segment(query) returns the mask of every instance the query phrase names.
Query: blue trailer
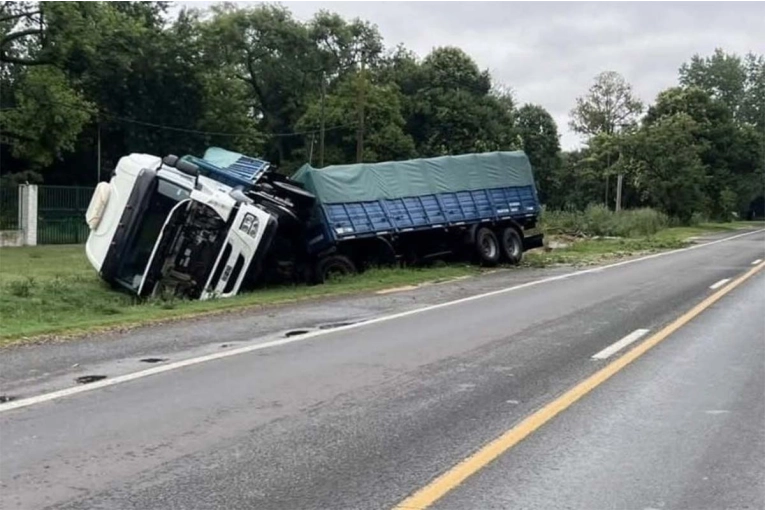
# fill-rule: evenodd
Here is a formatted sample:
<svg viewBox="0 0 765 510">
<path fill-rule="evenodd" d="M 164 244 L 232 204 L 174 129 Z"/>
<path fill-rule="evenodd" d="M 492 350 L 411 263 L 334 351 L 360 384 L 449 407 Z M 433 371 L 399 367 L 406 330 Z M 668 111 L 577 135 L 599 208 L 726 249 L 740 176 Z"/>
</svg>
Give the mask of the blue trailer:
<svg viewBox="0 0 765 510">
<path fill-rule="evenodd" d="M 454 253 L 463 253 L 486 265 L 493 265 L 503 260 L 518 264 L 524 251 L 542 245 L 542 235 L 537 226 L 540 209 L 531 167 L 525 153 L 516 151 L 440 157 L 399 162 L 333 166 L 320 169 L 304 166 L 292 177 L 316 197 L 316 204 L 307 231 L 307 252 L 316 260 L 314 273 L 321 282 L 330 272 L 350 272 L 372 264 L 400 261 L 409 263 Z"/>
</svg>

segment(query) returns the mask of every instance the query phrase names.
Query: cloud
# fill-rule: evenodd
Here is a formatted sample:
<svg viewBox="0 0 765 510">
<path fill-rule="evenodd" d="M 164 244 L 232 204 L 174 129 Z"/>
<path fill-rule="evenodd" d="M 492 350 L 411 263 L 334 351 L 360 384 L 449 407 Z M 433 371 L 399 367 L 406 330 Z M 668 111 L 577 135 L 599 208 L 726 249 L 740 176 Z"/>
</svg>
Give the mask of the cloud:
<svg viewBox="0 0 765 510">
<path fill-rule="evenodd" d="M 562 145 L 566 149 L 576 147 L 581 139 L 568 128 L 568 113 L 573 106 L 576 97 L 585 93 L 597 73 L 608 70 L 620 72 L 644 101 L 650 104 L 660 90 L 677 84 L 677 69 L 694 54 L 711 54 L 717 46 L 740 55 L 750 51 L 765 53 L 765 39 L 762 28 L 765 17 L 765 3 L 747 2 L 658 3 L 654 2 L 583 3 L 569 2 L 283 2 L 299 19 L 306 20 L 321 9 L 337 12 L 347 18 L 358 17 L 376 24 L 389 47 L 402 43 L 422 57 L 437 46 L 451 45 L 461 47 L 475 59 L 481 68 L 489 68 L 495 81 L 511 87 L 520 103 L 538 103 L 548 110 L 558 123 Z M 203 7 L 214 2 L 198 2 L 194 6 Z"/>
</svg>

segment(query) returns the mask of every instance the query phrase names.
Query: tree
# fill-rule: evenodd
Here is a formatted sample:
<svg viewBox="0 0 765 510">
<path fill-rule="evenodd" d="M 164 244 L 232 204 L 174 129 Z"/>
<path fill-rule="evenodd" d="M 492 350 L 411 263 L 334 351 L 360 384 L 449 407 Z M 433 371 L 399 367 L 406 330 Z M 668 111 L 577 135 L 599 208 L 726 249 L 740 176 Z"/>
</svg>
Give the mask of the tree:
<svg viewBox="0 0 765 510">
<path fill-rule="evenodd" d="M 590 157 L 590 148 L 561 153 L 561 168 L 557 178 L 556 193 L 548 198 L 547 206 L 552 209 L 567 209 L 584 210 L 588 205 L 598 202 L 602 199 L 602 170 L 595 165 Z"/>
<path fill-rule="evenodd" d="M 44 22 L 41 6 L 32 2 L 23 2 L 5 1 L 0 4 L 0 63 L 5 68 L 9 65 L 24 66 L 41 65 L 47 63 L 47 59 L 39 53 L 42 48 L 44 29 Z"/>
<path fill-rule="evenodd" d="M 357 67 L 363 58 L 367 67 L 376 68 L 380 65 L 383 48 L 382 39 L 377 28 L 367 22 L 356 19 L 349 22 L 337 14 L 322 10 L 315 15 L 307 25 L 309 37 L 319 52 L 323 73 L 331 80 L 339 77 L 343 74 Z"/>
<path fill-rule="evenodd" d="M 702 58 L 697 54 L 692 57 L 689 63 L 684 63 L 679 70 L 679 82 L 684 87 L 696 87 L 707 92 L 714 98 L 722 102 L 735 116 L 741 107 L 745 91 L 746 73 L 742 64 L 741 58 L 733 54 L 728 54 L 718 47 L 712 56 Z"/>
<path fill-rule="evenodd" d="M 264 5 L 247 9 L 236 8 L 231 3 L 212 7 L 213 19 L 205 26 L 206 32 L 207 51 L 222 64 L 230 67 L 235 76 L 246 84 L 255 100 L 253 105 L 260 120 L 260 128 L 267 133 L 289 133 L 297 120 L 304 112 L 308 88 L 317 88 L 319 67 L 315 50 L 311 43 L 306 26 L 295 20 L 286 8 L 274 5 Z M 275 150 L 265 155 L 279 165 L 290 158 L 292 150 L 300 146 L 299 140 L 281 137 L 271 140 Z"/>
<path fill-rule="evenodd" d="M 765 133 L 765 86 L 765 56 L 749 53 L 742 59 L 739 55 L 726 53 L 723 49 L 717 48 L 712 55 L 705 57 L 694 55 L 689 62 L 682 65 L 679 71 L 679 82 L 684 87 L 696 87 L 706 92 L 712 97 L 726 105 L 736 121 L 756 126 L 760 131 Z"/>
<path fill-rule="evenodd" d="M 598 75 L 586 95 L 576 99 L 576 105 L 570 114 L 571 118 L 570 125 L 574 131 L 592 137 L 597 135 L 604 136 L 613 136 L 625 129 L 630 129 L 635 126 L 639 115 L 643 109 L 643 104 L 633 93 L 631 87 L 620 74 L 609 70 Z M 605 204 L 609 204 L 609 177 L 612 172 L 610 152 L 605 172 Z M 618 182 L 617 197 L 621 198 L 622 175 L 619 174 Z M 621 207 L 621 200 L 617 200 L 616 205 L 617 212 Z"/>
<path fill-rule="evenodd" d="M 0 112 L 0 123 L 5 134 L 14 138 L 12 154 L 27 161 L 35 170 L 49 165 L 65 151 L 71 151 L 84 126 L 88 124 L 95 112 L 95 106 L 70 87 L 63 72 L 51 66 L 41 66 L 27 71 L 15 93 L 15 108 Z"/>
<path fill-rule="evenodd" d="M 751 125 L 756 127 L 762 137 L 765 137 L 765 56 L 750 53 L 746 55 L 744 66 L 746 74 L 745 91 L 740 116 L 743 121 Z"/>
<path fill-rule="evenodd" d="M 328 125 L 341 127 L 327 132 L 327 154 L 325 160 L 327 164 L 342 164 L 354 161 L 356 150 L 356 135 L 354 123 L 357 115 L 357 92 L 359 85 L 365 87 L 365 100 L 366 122 L 364 149 L 364 161 L 369 162 L 406 159 L 414 156 L 414 143 L 411 137 L 404 133 L 405 122 L 401 112 L 400 93 L 394 85 L 370 83 L 364 80 L 360 83 L 359 77 L 347 76 L 326 99 L 325 114 Z M 315 131 L 320 122 L 321 114 L 320 100 L 315 100 L 297 123 L 297 129 L 304 131 Z M 308 156 L 306 160 L 317 160 L 310 157 L 312 140 L 309 140 Z"/>
<path fill-rule="evenodd" d="M 586 95 L 576 99 L 576 106 L 570 113 L 571 119 L 570 126 L 575 132 L 590 136 L 602 133 L 611 135 L 625 127 L 635 125 L 639 115 L 643 109 L 643 104 L 633 93 L 631 87 L 620 74 L 612 71 L 599 73 Z"/>
<path fill-rule="evenodd" d="M 645 204 L 660 209 L 670 216 L 686 222 L 697 212 L 702 213 L 707 210 L 707 198 L 705 188 L 707 179 L 705 167 L 701 159 L 699 147 L 695 142 L 694 133 L 698 128 L 695 121 L 687 113 L 678 113 L 673 115 L 661 117 L 657 121 L 645 126 L 628 139 L 623 150 L 639 162 L 639 170 L 634 177 L 634 184 Z"/>
<path fill-rule="evenodd" d="M 708 212 L 714 217 L 722 219 L 730 216 L 729 206 L 731 194 L 736 194 L 737 209 L 743 213 L 752 197 L 746 189 L 758 189 L 757 181 L 764 166 L 762 156 L 763 138 L 752 126 L 743 126 L 735 122 L 732 113 L 724 102 L 698 87 L 681 88 L 677 87 L 661 92 L 645 117 L 645 124 L 649 126 L 665 118 L 680 114 L 686 115 L 694 121 L 691 128 L 692 140 L 707 171 L 706 194 L 710 199 Z M 726 199 L 721 201 L 720 192 L 727 189 Z"/>
<path fill-rule="evenodd" d="M 527 104 L 517 110 L 515 117 L 515 127 L 521 140 L 523 149 L 529 158 L 533 168 L 538 182 L 537 186 L 541 202 L 547 204 L 554 195 L 558 193 L 560 162 L 560 144 L 556 125 L 552 117 L 542 106 Z"/>
<path fill-rule="evenodd" d="M 480 152 L 518 148 L 520 144 L 513 127 L 512 108 L 507 98 L 500 98 L 491 93 L 492 85 L 488 72 L 480 71 L 476 63 L 460 49 L 449 47 L 435 48 L 417 67 L 409 66 L 410 76 L 399 75 L 406 98 L 404 108 L 407 121 L 407 130 L 414 138 L 418 154 L 425 157 L 472 152 Z"/>
</svg>

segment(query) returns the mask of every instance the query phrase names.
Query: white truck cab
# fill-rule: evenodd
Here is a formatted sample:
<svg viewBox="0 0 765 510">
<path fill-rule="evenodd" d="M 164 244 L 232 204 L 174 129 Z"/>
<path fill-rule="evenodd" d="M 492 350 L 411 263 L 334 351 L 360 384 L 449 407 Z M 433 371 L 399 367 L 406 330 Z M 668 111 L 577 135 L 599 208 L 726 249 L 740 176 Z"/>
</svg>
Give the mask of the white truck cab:
<svg viewBox="0 0 765 510">
<path fill-rule="evenodd" d="M 199 168 L 173 157 L 163 159 L 148 154 L 132 154 L 121 158 L 110 181 L 98 184 L 85 217 L 91 229 L 85 248 L 88 260 L 106 282 L 143 297 L 171 294 L 197 299 L 236 295 L 251 269 L 267 252 L 278 222 L 278 216 L 245 195 L 238 189 L 198 173 Z"/>
</svg>

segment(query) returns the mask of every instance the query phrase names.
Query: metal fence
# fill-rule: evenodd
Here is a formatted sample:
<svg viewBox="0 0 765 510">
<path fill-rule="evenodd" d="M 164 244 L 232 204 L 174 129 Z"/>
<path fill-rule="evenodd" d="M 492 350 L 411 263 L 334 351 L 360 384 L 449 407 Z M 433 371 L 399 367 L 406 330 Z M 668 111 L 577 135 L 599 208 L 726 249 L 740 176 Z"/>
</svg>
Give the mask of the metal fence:
<svg viewBox="0 0 765 510">
<path fill-rule="evenodd" d="M 9 187 L 0 187 L 0 231 L 11 230 L 17 230 L 20 228 L 19 223 L 19 189 L 15 186 Z"/>
<path fill-rule="evenodd" d="M 39 186 L 38 203 L 38 224 L 37 234 L 38 244 L 73 244 L 84 243 L 88 237 L 89 229 L 85 221 L 85 213 L 89 204 L 94 188 L 90 187 L 50 186 Z"/>
</svg>

